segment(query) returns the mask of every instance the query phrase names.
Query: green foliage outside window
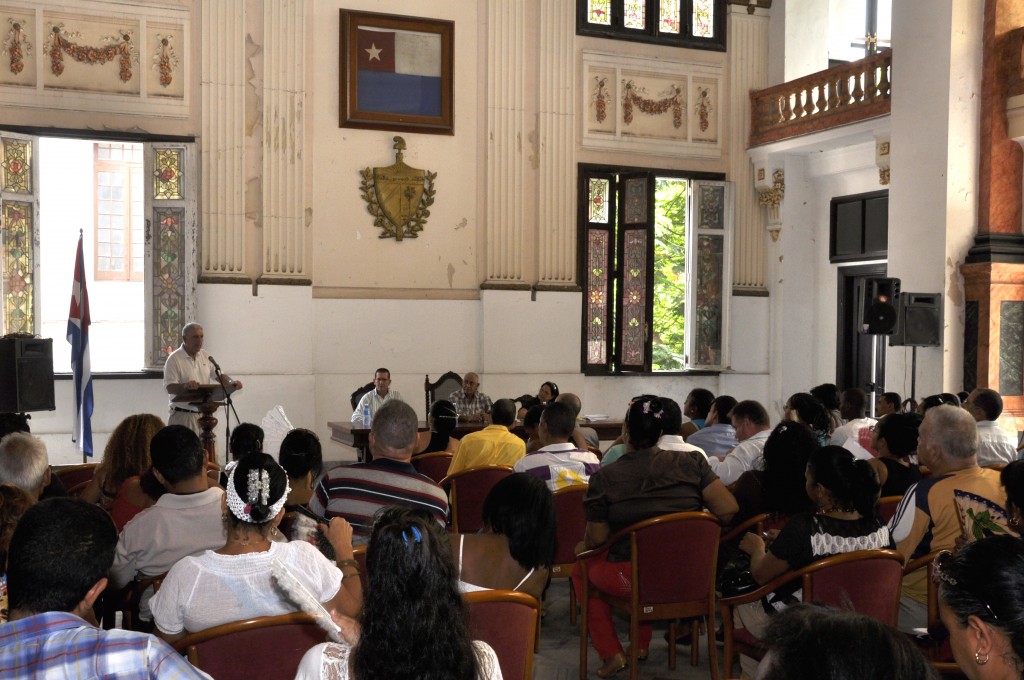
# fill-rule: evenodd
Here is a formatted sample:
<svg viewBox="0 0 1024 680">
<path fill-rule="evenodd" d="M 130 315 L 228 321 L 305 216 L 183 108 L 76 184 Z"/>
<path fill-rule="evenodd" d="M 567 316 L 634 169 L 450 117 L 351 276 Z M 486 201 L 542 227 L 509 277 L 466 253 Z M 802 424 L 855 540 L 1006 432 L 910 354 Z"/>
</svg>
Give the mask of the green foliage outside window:
<svg viewBox="0 0 1024 680">
<path fill-rule="evenodd" d="M 652 368 L 656 371 L 669 371 L 684 370 L 685 364 L 686 238 L 687 180 L 673 178 L 657 178 L 655 189 L 655 241 L 654 262 Z"/>
</svg>

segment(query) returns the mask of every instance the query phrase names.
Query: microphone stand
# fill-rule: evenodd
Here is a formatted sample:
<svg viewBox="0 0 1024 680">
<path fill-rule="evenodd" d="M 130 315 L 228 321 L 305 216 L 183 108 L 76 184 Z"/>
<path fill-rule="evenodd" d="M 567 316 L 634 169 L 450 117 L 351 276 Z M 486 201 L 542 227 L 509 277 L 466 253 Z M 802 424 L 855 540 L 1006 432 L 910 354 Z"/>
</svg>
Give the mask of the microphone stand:
<svg viewBox="0 0 1024 680">
<path fill-rule="evenodd" d="M 216 375 L 218 382 L 225 391 L 225 398 L 228 408 L 225 409 L 225 465 L 230 461 L 230 437 L 231 433 L 230 422 L 231 415 L 233 412 L 237 423 L 241 422 L 235 410 L 231 396 L 231 392 L 224 386 L 222 372 L 218 363 L 210 357 L 211 362 L 214 366 Z"/>
</svg>

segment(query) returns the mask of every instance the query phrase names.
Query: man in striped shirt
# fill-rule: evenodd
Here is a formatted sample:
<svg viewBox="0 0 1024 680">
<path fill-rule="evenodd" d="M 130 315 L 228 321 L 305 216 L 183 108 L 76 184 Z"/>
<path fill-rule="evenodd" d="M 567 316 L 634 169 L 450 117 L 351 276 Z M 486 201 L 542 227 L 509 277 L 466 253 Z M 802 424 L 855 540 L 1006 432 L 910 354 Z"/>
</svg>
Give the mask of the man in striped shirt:
<svg viewBox="0 0 1024 680">
<path fill-rule="evenodd" d="M 322 475 L 315 485 L 314 493 L 308 504 L 309 510 L 318 516 L 327 518 L 342 517 L 352 524 L 355 544 L 365 544 L 368 540 L 376 512 L 384 507 L 396 505 L 417 507 L 425 510 L 435 518 L 442 527 L 447 523 L 448 503 L 446 494 L 433 480 L 417 472 L 410 461 L 415 446 L 418 424 L 417 415 L 405 402 L 391 400 L 381 406 L 373 420 L 369 437 L 373 458 L 372 462 L 336 466 Z"/>
<path fill-rule="evenodd" d="M 600 469 L 600 462 L 595 454 L 586 449 L 578 449 L 576 444 L 570 441 L 576 425 L 575 413 L 567 403 L 555 402 L 547 405 L 542 413 L 538 432 L 543 446 L 536 451 L 528 453 L 516 463 L 514 468 L 516 472 L 525 472 L 540 477 L 552 491 L 575 484 L 587 484 L 591 474 Z"/>
</svg>

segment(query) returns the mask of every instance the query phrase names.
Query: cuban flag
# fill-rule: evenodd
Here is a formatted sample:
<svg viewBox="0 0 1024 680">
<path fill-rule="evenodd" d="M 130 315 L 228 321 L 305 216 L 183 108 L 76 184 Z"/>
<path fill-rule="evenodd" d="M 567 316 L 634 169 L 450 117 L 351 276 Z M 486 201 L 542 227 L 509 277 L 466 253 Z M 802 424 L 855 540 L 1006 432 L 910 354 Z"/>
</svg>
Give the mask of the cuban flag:
<svg viewBox="0 0 1024 680">
<path fill-rule="evenodd" d="M 357 61 L 358 79 L 358 107 L 360 111 L 439 117 L 442 113 L 441 90 L 441 38 L 440 34 L 380 29 L 363 27 L 358 29 L 358 57 Z"/>
<path fill-rule="evenodd" d="M 88 332 L 91 321 L 90 316 L 84 264 L 83 239 L 81 234 L 78 242 L 67 332 L 67 340 L 72 345 L 71 364 L 74 377 L 75 401 L 76 407 L 72 439 L 85 456 L 92 457 L 93 449 L 91 426 L 91 417 L 94 405 L 88 337 Z"/>
</svg>

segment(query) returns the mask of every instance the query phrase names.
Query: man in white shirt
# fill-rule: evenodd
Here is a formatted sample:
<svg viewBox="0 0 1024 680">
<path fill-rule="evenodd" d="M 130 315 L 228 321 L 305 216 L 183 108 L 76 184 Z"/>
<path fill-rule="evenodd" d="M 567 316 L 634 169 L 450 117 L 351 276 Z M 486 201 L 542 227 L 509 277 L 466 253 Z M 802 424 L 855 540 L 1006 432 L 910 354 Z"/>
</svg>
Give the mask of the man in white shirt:
<svg viewBox="0 0 1024 680">
<path fill-rule="evenodd" d="M 860 444 L 860 436 L 861 430 L 868 429 L 876 423 L 875 419 L 866 416 L 867 402 L 867 397 L 864 391 L 858 388 L 846 389 L 842 394 L 840 404 L 840 412 L 846 423 L 842 426 L 835 429 L 829 443 L 836 446 L 842 446 L 852 452 L 856 458 L 867 459 L 873 458 L 872 454 Z M 870 436 L 865 439 L 870 440 Z"/>
<path fill-rule="evenodd" d="M 731 484 L 737 480 L 744 471 L 755 469 L 761 469 L 763 465 L 762 456 L 764 445 L 770 433 L 770 422 L 767 412 L 761 404 L 753 400 L 739 401 L 729 414 L 739 442 L 738 446 L 722 458 L 709 457 L 709 465 L 725 485 Z"/>
<path fill-rule="evenodd" d="M 194 321 L 185 325 L 182 330 L 182 345 L 169 355 L 164 366 L 164 388 L 172 398 L 194 390 L 204 384 L 219 383 L 227 390 L 237 390 L 242 388 L 242 383 L 221 372 L 214 359 L 203 348 L 204 336 L 203 327 Z M 199 411 L 187 403 L 176 403 L 172 400 L 169 404 L 170 413 L 167 421 L 169 425 L 184 425 L 197 434 L 201 433 L 199 422 Z"/>
<path fill-rule="evenodd" d="M 111 586 L 116 589 L 122 588 L 135 580 L 164 574 L 181 558 L 224 546 L 226 541 L 222 504 L 223 490 L 217 486 L 210 487 L 205 467 L 205 454 L 198 436 L 183 425 L 171 425 L 162 429 L 153 437 L 150 448 L 154 475 L 167 490 L 153 506 L 144 510 L 126 524 L 119 538 L 113 564 L 109 574 Z M 140 618 L 145 621 L 151 620 L 148 604 L 150 593 L 146 593 L 140 605 Z"/>
<path fill-rule="evenodd" d="M 991 389 L 980 388 L 972 391 L 963 406 L 976 421 L 979 438 L 979 446 L 977 454 L 978 465 L 982 467 L 999 464 L 1005 464 L 1017 459 L 1016 441 L 1014 435 L 1002 429 L 996 422 L 1003 411 L 1003 400 L 998 392 Z"/>
<path fill-rule="evenodd" d="M 390 389 L 391 380 L 388 368 L 378 368 L 375 372 L 373 381 L 375 388 L 363 395 L 351 417 L 350 421 L 363 427 L 370 427 L 370 423 L 364 422 L 363 413 L 364 407 L 368 405 L 371 421 L 379 408 L 389 401 L 393 400 L 404 402 L 404 400 L 398 391 Z"/>
<path fill-rule="evenodd" d="M 589 476 L 600 469 L 600 462 L 595 454 L 586 449 L 577 448 L 576 444 L 570 441 L 576 425 L 576 417 L 572 408 L 566 403 L 556 401 L 547 405 L 542 413 L 538 433 L 542 446 L 539 450 L 528 453 L 514 464 L 515 472 L 525 472 L 541 478 L 552 491 L 575 484 L 589 484 Z"/>
</svg>

